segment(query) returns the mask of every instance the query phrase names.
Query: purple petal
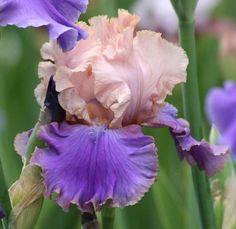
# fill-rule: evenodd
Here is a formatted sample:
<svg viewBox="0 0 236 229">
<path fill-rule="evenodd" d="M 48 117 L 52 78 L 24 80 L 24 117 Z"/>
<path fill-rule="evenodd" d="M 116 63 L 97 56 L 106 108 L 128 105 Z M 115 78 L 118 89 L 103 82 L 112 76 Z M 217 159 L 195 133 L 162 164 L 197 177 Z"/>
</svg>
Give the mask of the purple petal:
<svg viewBox="0 0 236 229">
<path fill-rule="evenodd" d="M 86 38 L 87 33 L 74 24 L 77 20 L 81 13 L 85 12 L 89 0 L 65 0 L 63 1 L 51 0 L 2 0 L 0 7 L 0 26 L 13 25 L 24 28 L 30 26 L 37 27 L 42 26 L 46 26 L 48 30 L 50 39 L 57 39 L 60 45 L 65 52 L 73 48 L 76 42 L 77 41 L 82 38 Z"/>
<path fill-rule="evenodd" d="M 149 120 L 143 125 L 153 127 L 166 127 L 170 128 L 171 135 L 174 139 L 179 155 L 181 159 L 185 158 L 191 165 L 198 165 L 200 169 L 205 170 L 206 174 L 210 176 L 214 175 L 217 171 L 223 169 L 226 160 L 227 148 L 223 146 L 210 145 L 204 140 L 198 141 L 194 139 L 191 135 L 190 131 L 189 126 L 186 120 L 181 119 L 177 119 L 177 109 L 170 104 L 167 104 L 157 113 L 156 117 Z"/>
<path fill-rule="evenodd" d="M 234 157 L 236 158 L 236 102 L 236 84 L 232 82 L 227 82 L 224 87 L 225 88 L 215 88 L 210 91 L 207 97 L 206 102 L 206 109 L 209 120 L 213 123 L 214 123 L 217 128 L 220 132 L 222 136 L 221 142 L 222 142 L 231 146 Z"/>
<path fill-rule="evenodd" d="M 107 202 L 114 207 L 122 207 L 134 204 L 139 201 L 155 180 L 157 172 L 157 161 L 156 150 L 153 138 L 143 134 L 140 126 L 132 125 L 119 129 L 108 129 L 104 126 L 89 126 L 77 124 L 71 125 L 64 123 L 59 124 L 55 122 L 41 128 L 39 135 L 47 144 L 49 148 L 37 149 L 32 158 L 32 162 L 42 168 L 46 189 L 46 196 L 50 196 L 54 192 L 59 193 L 57 201 L 66 211 L 69 207 L 70 203 L 75 203 L 82 211 L 91 211 L 93 205 L 97 211 Z"/>
<path fill-rule="evenodd" d="M 32 129 L 27 131 L 26 131 L 22 133 L 16 135 L 14 142 L 14 146 L 16 151 L 19 155 L 24 157 L 26 153 L 27 147 L 28 142 L 30 137 L 32 133 Z"/>
<path fill-rule="evenodd" d="M 0 220 L 5 217 L 5 213 L 2 207 L 0 205 Z"/>
</svg>

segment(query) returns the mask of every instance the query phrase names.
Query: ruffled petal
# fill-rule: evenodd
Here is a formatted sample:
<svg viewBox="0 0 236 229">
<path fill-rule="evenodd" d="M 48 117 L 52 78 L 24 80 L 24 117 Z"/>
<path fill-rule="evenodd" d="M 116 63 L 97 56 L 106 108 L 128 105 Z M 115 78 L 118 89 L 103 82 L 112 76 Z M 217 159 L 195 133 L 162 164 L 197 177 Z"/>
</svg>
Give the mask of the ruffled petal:
<svg viewBox="0 0 236 229">
<path fill-rule="evenodd" d="M 166 104 L 156 115 L 156 117 L 148 120 L 143 124 L 145 126 L 162 128 L 160 127 L 166 127 L 170 128 L 171 135 L 173 136 L 179 155 L 181 159 L 185 158 L 191 165 L 198 165 L 200 169 L 204 170 L 209 177 L 215 174 L 215 173 L 223 168 L 227 158 L 227 147 L 219 145 L 210 145 L 204 140 L 198 141 L 194 139 L 191 135 L 188 122 L 185 120 L 177 118 L 177 109 L 170 104 Z"/>
<path fill-rule="evenodd" d="M 138 16 L 130 14 L 128 11 L 119 8 L 118 13 L 118 17 L 109 19 L 107 16 L 98 16 L 94 17 L 89 20 L 90 28 L 92 34 L 100 40 L 105 50 L 109 44 L 113 42 L 115 37 L 121 35 L 127 31 L 131 31 L 131 36 L 135 28 L 135 27 L 139 21 L 140 20 Z M 130 42 L 127 39 L 126 42 Z"/>
<path fill-rule="evenodd" d="M 71 50 L 74 46 L 76 42 L 82 38 L 86 38 L 87 33 L 74 24 L 77 20 L 81 13 L 85 12 L 88 4 L 88 0 L 78 0 L 80 1 L 72 0 L 61 1 L 51 0 L 36 0 L 32 1 L 28 0 L 23 0 L 19 1 L 13 0 L 2 0 L 0 8 L 0 25 L 4 26 L 9 25 L 14 25 L 25 28 L 25 27 L 32 26 L 37 27 L 42 26 L 46 26 L 48 30 L 51 39 L 58 39 L 58 43 L 62 48 L 65 51 Z"/>
<path fill-rule="evenodd" d="M 148 31 L 144 31 L 134 34 L 135 27 L 139 19 L 137 16 L 129 14 L 126 10 L 118 10 L 118 17 L 109 19 L 105 16 L 101 16 L 95 17 L 90 20 L 88 26 L 84 23 L 79 23 L 80 27 L 87 31 L 89 35 L 88 39 L 84 41 L 80 41 L 71 52 L 64 53 L 52 43 L 44 45 L 42 49 L 42 55 L 45 60 L 51 60 L 47 65 L 41 64 L 39 73 L 43 74 L 41 86 L 37 86 L 36 95 L 39 97 L 37 101 L 42 101 L 45 86 L 48 82 L 49 74 L 54 71 L 54 79 L 56 83 L 56 89 L 59 93 L 59 101 L 62 107 L 71 115 L 79 119 L 88 120 L 87 104 L 94 100 L 100 106 L 99 110 L 108 111 L 106 115 L 110 117 L 110 113 L 113 112 L 113 119 L 109 120 L 111 128 L 119 128 L 122 126 L 141 123 L 146 118 L 152 117 L 163 104 L 166 96 L 170 94 L 176 84 L 185 82 L 188 59 L 183 49 L 162 39 L 160 34 Z M 73 99 L 69 99 L 73 93 Z M 90 124 L 95 123 L 92 119 Z"/>
<path fill-rule="evenodd" d="M 227 82 L 224 87 L 225 88 L 215 88 L 210 91 L 207 97 L 206 102 L 206 109 L 209 120 L 215 125 L 220 132 L 222 136 L 221 141 L 222 142 L 231 146 L 234 157 L 236 158 L 236 137 L 235 139 L 236 133 L 236 84 L 232 82 Z"/>
<path fill-rule="evenodd" d="M 164 101 L 167 95 L 170 94 L 175 85 L 186 80 L 186 71 L 188 60 L 184 50 L 162 39 L 160 34 L 148 31 L 138 32 L 132 43 L 127 39 L 122 39 L 115 45 L 114 49 L 116 53 L 109 56 L 102 56 L 98 58 L 93 67 L 95 82 L 95 96 L 104 106 L 111 109 L 115 115 L 115 119 L 119 115 L 118 119 L 113 121 L 111 126 L 116 127 L 120 125 L 120 120 L 122 120 L 124 125 L 140 122 L 145 118 L 150 117 Z M 131 47 L 125 48 L 127 55 L 121 55 L 120 47 L 126 47 L 128 43 Z M 120 86 L 116 91 L 117 85 Z"/>
<path fill-rule="evenodd" d="M 142 132 L 141 127 L 134 125 L 129 126 L 119 129 L 108 129 L 104 126 L 70 125 L 64 122 L 63 124 L 53 123 L 41 128 L 39 135 L 47 144 L 49 148 L 37 149 L 32 158 L 32 163 L 41 166 L 46 188 L 46 195 L 49 196 L 54 192 L 58 193 L 57 203 L 66 210 L 69 208 L 70 203 L 75 203 L 83 211 L 92 211 L 93 205 L 98 211 L 105 202 L 114 207 L 122 207 L 134 204 L 139 200 L 155 181 L 157 173 L 157 161 L 156 150 L 153 137 L 145 136 Z"/>
<path fill-rule="evenodd" d="M 28 142 L 30 137 L 32 133 L 32 129 L 27 131 L 26 131 L 16 135 L 15 139 L 14 140 L 14 146 L 16 151 L 20 156 L 24 157 L 26 153 L 27 147 Z"/>
<path fill-rule="evenodd" d="M 56 84 L 56 90 L 59 92 L 63 92 L 59 96 L 61 105 L 63 108 L 71 114 L 77 116 L 77 118 L 81 118 L 86 113 L 79 113 L 79 110 L 85 110 L 86 101 L 88 101 L 94 98 L 94 79 L 92 74 L 90 65 L 92 65 L 96 57 L 101 54 L 101 46 L 99 41 L 95 41 L 93 37 L 89 37 L 88 39 L 80 41 L 74 48 L 74 49 L 66 53 L 63 53 L 55 42 L 45 43 L 41 50 L 41 56 L 46 60 L 39 64 L 39 76 L 42 82 L 36 87 L 35 93 L 37 100 L 42 107 L 43 105 L 46 91 L 49 80 L 52 75 L 54 76 L 54 80 Z M 78 103 L 76 99 L 68 100 L 68 97 L 73 93 L 77 99 L 78 97 L 81 102 L 82 103 Z M 72 111 L 76 111 L 76 113 L 71 113 Z M 70 110 L 67 110 L 69 106 Z"/>
</svg>

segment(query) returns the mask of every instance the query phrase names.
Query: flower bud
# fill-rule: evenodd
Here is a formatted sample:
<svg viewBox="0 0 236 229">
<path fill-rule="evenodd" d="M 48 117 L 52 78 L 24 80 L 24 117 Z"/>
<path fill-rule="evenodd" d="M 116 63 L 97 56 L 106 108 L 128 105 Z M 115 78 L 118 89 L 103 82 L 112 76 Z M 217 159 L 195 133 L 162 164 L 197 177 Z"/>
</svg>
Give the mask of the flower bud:
<svg viewBox="0 0 236 229">
<path fill-rule="evenodd" d="M 9 192 L 10 197 L 12 206 L 12 211 L 10 215 L 9 226 L 10 229 L 32 229 L 36 222 L 39 216 L 43 201 L 43 194 L 44 188 L 40 174 L 40 169 L 35 166 L 29 165 L 24 167 L 21 174 L 20 179 L 17 181 L 10 187 Z"/>
</svg>

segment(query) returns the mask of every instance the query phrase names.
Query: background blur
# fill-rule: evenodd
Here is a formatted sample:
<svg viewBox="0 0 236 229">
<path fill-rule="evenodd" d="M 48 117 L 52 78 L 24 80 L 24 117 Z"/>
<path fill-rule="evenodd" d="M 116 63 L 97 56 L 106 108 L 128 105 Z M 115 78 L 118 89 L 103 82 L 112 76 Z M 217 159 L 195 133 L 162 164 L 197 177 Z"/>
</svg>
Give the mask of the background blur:
<svg viewBox="0 0 236 229">
<path fill-rule="evenodd" d="M 37 119 L 39 108 L 34 97 L 34 89 L 39 81 L 37 77 L 37 66 L 40 59 L 40 48 L 43 43 L 47 41 L 47 33 L 42 29 L 28 29 L 24 30 L 13 27 L 9 27 L 0 29 L 0 154 L 6 174 L 7 184 L 10 186 L 18 177 L 20 173 L 22 164 L 19 156 L 15 153 L 13 145 L 13 139 L 17 133 L 24 131 L 33 127 Z M 188 166 L 185 162 L 181 162 L 177 156 L 172 140 L 169 135 L 167 130 L 154 131 L 146 129 L 146 132 L 151 133 L 156 139 L 158 143 L 159 167 L 159 173 L 157 181 L 153 186 L 151 190 L 137 205 L 116 211 L 115 227 L 118 229 L 151 229 L 158 228 L 162 229 L 183 228 L 183 224 L 187 228 L 195 229 L 199 228 L 197 213 L 193 193 L 193 187 L 191 181 L 191 174 Z M 202 113 L 204 114 L 204 99 L 208 90 L 213 86 L 221 85 L 224 80 L 236 78 L 234 69 L 235 67 L 231 60 L 224 58 L 224 54 L 220 53 L 222 40 L 221 31 L 210 33 L 214 26 L 209 25 L 205 30 L 197 34 L 198 69 L 200 84 L 200 90 L 202 109 Z M 70 213 L 64 213 L 52 200 L 46 200 L 44 206 L 42 213 L 36 227 L 37 229 L 48 228 L 49 224 L 51 229 L 78 228 L 80 219 L 77 208 L 72 207 Z M 81 18 L 86 21 L 89 17 L 101 14 L 107 14 L 111 16 L 116 16 L 118 7 L 128 9 L 134 4 L 135 0 L 91 0 L 88 12 Z M 228 21 L 236 24 L 236 5 L 235 0 L 221 0 L 212 13 L 212 21 Z M 168 99 L 178 108 L 180 117 L 182 114 L 182 108 L 181 87 L 175 89 L 173 96 Z M 205 129 L 205 138 L 208 138 L 209 130 L 209 126 L 204 115 Z"/>
</svg>

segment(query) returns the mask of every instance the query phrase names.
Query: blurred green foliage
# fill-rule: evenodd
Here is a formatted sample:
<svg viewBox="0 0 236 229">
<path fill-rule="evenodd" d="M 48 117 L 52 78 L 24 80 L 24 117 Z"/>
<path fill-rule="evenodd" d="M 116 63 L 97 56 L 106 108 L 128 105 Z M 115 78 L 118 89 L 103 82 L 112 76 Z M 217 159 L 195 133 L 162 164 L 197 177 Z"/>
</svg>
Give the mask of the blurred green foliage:
<svg viewBox="0 0 236 229">
<path fill-rule="evenodd" d="M 2 160 L 8 186 L 10 186 L 19 176 L 22 164 L 19 156 L 15 153 L 13 145 L 13 140 L 16 134 L 26 130 L 32 128 L 37 119 L 39 108 L 33 95 L 34 89 L 38 82 L 37 73 L 37 66 L 40 59 L 40 54 L 39 50 L 42 43 L 47 40 L 47 36 L 44 30 L 36 29 L 29 29 L 23 30 L 12 27 L 1 28 L 0 49 L 0 108 L 1 120 L 5 120 L 0 126 L 0 156 Z M 159 174 L 156 182 L 149 193 L 136 205 L 125 209 L 120 209 L 116 210 L 115 228 L 120 229 L 152 229 L 156 228 L 163 229 L 175 229 L 184 228 L 199 229 L 198 217 L 189 167 L 185 162 L 181 162 L 178 157 L 172 140 L 167 130 L 157 130 L 146 129 L 146 133 L 154 136 L 158 144 L 159 166 Z M 198 67 L 200 87 L 201 104 L 204 109 L 204 101 L 207 91 L 213 86 L 222 84 L 223 77 L 219 62 L 218 53 L 219 42 L 215 36 L 199 36 L 197 38 L 198 62 Z M 75 228 L 79 228 L 80 219 L 78 210 L 73 206 L 69 213 L 65 213 L 51 200 L 45 200 L 43 210 L 39 220 L 35 228 L 39 229 L 48 228 L 54 229 Z M 85 20 L 92 16 L 100 14 L 116 15 L 117 8 L 124 8 L 128 9 L 135 0 L 91 0 L 89 11 L 82 17 Z M 234 0 L 222 0 L 213 15 L 217 18 L 227 18 L 235 21 L 236 4 Z M 177 87 L 169 101 L 178 107 L 181 115 L 182 108 L 181 89 Z M 209 126 L 204 118 L 205 130 L 205 136 L 208 136 L 209 130 Z"/>
</svg>

